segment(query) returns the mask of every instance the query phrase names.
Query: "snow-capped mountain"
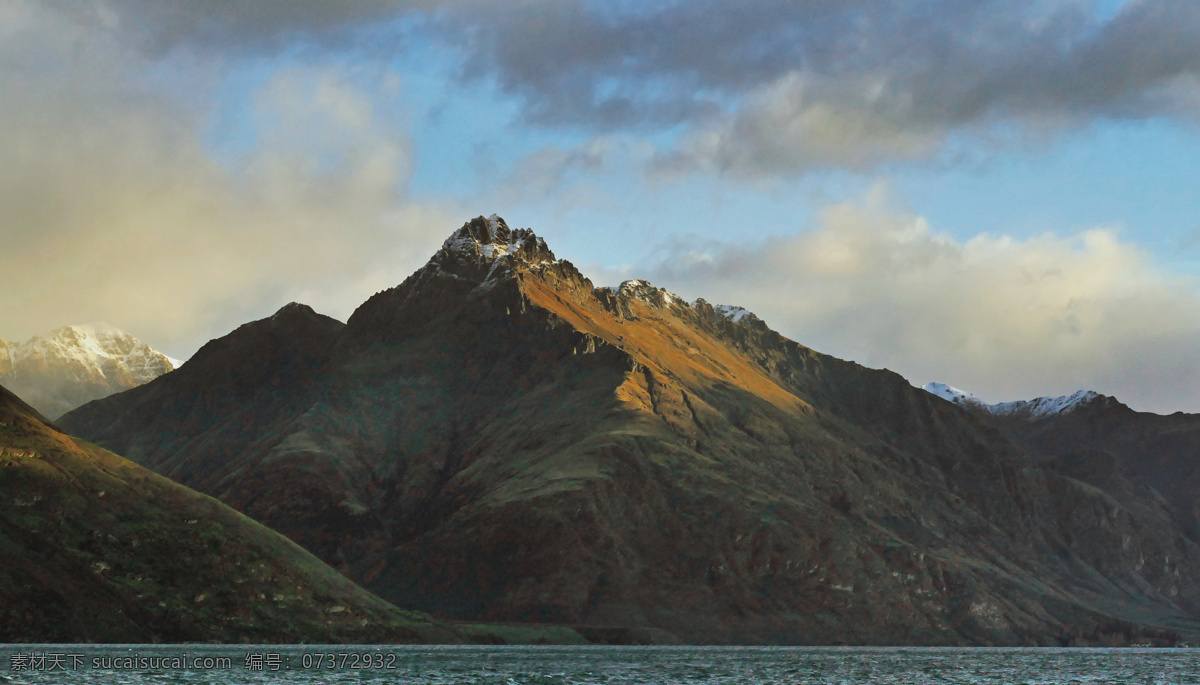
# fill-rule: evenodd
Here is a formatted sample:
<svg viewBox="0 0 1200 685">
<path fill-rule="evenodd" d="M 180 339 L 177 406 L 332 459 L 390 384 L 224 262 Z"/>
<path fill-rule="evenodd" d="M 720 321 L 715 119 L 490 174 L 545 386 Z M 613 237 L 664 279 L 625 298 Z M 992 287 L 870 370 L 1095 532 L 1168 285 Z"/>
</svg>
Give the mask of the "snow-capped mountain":
<svg viewBox="0 0 1200 685">
<path fill-rule="evenodd" d="M 0 382 L 46 416 L 57 417 L 87 402 L 146 383 L 180 366 L 182 362 L 164 355 L 128 333 L 104 323 L 95 323 L 63 327 L 41 336 L 36 336 L 21 345 L 0 339 Z"/>
<path fill-rule="evenodd" d="M 976 408 L 997 416 L 1010 416 L 1035 419 L 1068 413 L 1099 400 L 1108 399 L 1104 395 L 1088 390 L 1080 390 L 1070 395 L 1055 397 L 1040 397 L 1035 399 L 989 404 L 970 393 L 942 383 L 932 382 L 924 385 L 923 389 L 930 393 L 959 405 Z"/>
</svg>

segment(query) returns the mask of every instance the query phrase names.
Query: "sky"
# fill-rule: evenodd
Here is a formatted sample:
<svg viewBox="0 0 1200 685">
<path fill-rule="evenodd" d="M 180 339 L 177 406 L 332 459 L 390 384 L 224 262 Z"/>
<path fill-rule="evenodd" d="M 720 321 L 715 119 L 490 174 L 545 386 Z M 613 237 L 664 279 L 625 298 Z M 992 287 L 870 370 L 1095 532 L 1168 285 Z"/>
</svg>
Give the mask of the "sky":
<svg viewBox="0 0 1200 685">
<path fill-rule="evenodd" d="M 106 321 L 181 359 L 207 341 L 296 300 L 343 321 L 367 296 L 401 282 L 468 218 L 498 213 L 512 226 L 529 227 L 600 286 L 640 277 L 687 297 L 748 307 L 782 334 L 820 351 L 900 373 L 916 385 L 943 381 L 993 402 L 1098 390 L 1145 412 L 1200 411 L 1200 3 L 1183 0 L 686 0 L 344 0 L 3 0 L 0 14 L 0 336 L 18 342 L 67 324 Z"/>
</svg>

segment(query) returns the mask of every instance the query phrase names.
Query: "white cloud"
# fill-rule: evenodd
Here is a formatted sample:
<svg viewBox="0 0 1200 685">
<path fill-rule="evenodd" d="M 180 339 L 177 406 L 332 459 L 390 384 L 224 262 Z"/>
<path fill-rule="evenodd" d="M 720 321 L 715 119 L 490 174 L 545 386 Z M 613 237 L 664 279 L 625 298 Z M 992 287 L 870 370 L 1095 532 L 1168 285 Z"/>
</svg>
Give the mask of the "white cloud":
<svg viewBox="0 0 1200 685">
<path fill-rule="evenodd" d="M 931 380 L 945 381 L 995 401 L 1065 393 L 1084 387 L 1115 395 L 1136 407 L 1161 411 L 1200 410 L 1200 298 L 1195 283 L 1164 271 L 1111 228 L 1095 228 L 1065 236 L 1047 235 L 1026 240 L 984 234 L 963 243 L 932 229 L 923 218 L 889 205 L 884 187 L 877 187 L 867 199 L 825 207 L 813 229 L 752 245 L 676 245 L 661 262 L 639 273 L 682 294 L 748 307 L 785 335 L 816 349 L 871 366 L 892 368 L 918 384 Z"/>
<path fill-rule="evenodd" d="M 149 65 L 106 33 L 68 13 L 19 2 L 12 11 L 19 25 L 0 48 L 0 89 L 20 96 L 0 100 L 0 225 L 6 248 L 0 252 L 0 285 L 8 295 L 0 301 L 0 335 L 18 340 L 69 323 L 102 319 L 125 328 L 174 354 L 187 354 L 206 339 L 294 299 L 305 299 L 319 310 L 343 317 L 371 293 L 396 284 L 428 257 L 455 223 L 437 208 L 414 203 L 404 196 L 413 164 L 406 134 L 376 114 L 370 98 L 335 68 L 300 67 L 278 73 L 256 98 L 259 140 L 236 169 L 215 162 L 203 144 L 204 114 L 145 85 Z"/>
<path fill-rule="evenodd" d="M 812 85 L 804 73 L 792 72 L 748 95 L 733 114 L 693 128 L 677 149 L 664 154 L 656 163 L 659 173 L 703 171 L 752 177 L 833 168 L 870 170 L 887 161 L 926 159 L 938 152 L 949 135 L 949 129 L 913 120 L 911 101 L 904 93 L 889 101 L 881 98 L 887 82 L 876 78 L 839 79 L 840 95 Z"/>
</svg>

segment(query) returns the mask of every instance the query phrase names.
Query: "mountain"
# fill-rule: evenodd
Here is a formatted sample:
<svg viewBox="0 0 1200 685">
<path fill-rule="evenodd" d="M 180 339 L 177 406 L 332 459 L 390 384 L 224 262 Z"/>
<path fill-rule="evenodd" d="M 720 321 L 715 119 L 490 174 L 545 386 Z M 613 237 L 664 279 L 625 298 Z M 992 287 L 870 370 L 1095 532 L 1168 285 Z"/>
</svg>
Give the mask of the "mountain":
<svg viewBox="0 0 1200 685">
<path fill-rule="evenodd" d="M 103 323 L 94 323 L 86 325 L 67 326 L 17 345 L 0 339 L 0 382 L 46 415 L 56 417 L 89 401 L 143 384 L 180 366 L 182 362 L 168 357 L 123 331 Z"/>
<path fill-rule="evenodd" d="M 398 286 L 368 298 L 344 325 L 296 303 L 207 344 L 181 369 L 127 392 L 88 404 L 62 418 L 65 426 L 164 475 L 206 492 L 285 534 L 387 600 L 459 619 L 558 622 L 587 630 L 636 629 L 649 638 L 703 643 L 1068 644 L 1169 643 L 1200 631 L 1200 571 L 1195 543 L 1134 500 L 1123 502 L 1058 470 L 1038 465 L 989 419 L 913 387 L 897 374 L 838 360 L 788 340 L 744 309 L 683 300 L 642 280 L 599 289 L 531 232 L 494 217 L 473 219 L 451 235 L 429 262 Z"/>
<path fill-rule="evenodd" d="M 1101 489 L 1128 504 L 1154 510 L 1159 517 L 1182 530 L 1191 540 L 1200 541 L 1200 468 L 1200 415 L 1178 412 L 1168 415 L 1134 411 L 1115 398 L 1090 391 L 1079 391 L 1069 396 L 990 405 L 991 422 L 1024 448 L 1035 462 Z"/>
</svg>

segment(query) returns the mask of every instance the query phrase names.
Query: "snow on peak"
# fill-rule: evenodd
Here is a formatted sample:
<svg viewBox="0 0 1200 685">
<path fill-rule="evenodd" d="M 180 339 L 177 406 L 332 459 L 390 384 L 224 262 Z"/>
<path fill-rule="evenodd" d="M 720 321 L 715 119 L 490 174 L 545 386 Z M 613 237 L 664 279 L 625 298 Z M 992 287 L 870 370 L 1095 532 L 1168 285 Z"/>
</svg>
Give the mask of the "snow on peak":
<svg viewBox="0 0 1200 685">
<path fill-rule="evenodd" d="M 507 223 L 497 214 L 494 213 L 487 218 L 489 227 L 494 234 L 497 234 L 501 227 L 507 230 Z"/>
<path fill-rule="evenodd" d="M 739 323 L 748 316 L 754 317 L 753 313 L 743 307 L 731 305 L 719 305 L 714 305 L 714 309 L 721 315 L 727 319 L 735 323 Z"/>
<path fill-rule="evenodd" d="M 616 288 L 604 288 L 615 294 L 632 298 L 654 306 L 665 306 L 670 304 L 686 306 L 686 302 L 677 295 L 664 289 L 653 286 L 650 282 L 640 279 L 631 279 L 623 282 Z"/>
<path fill-rule="evenodd" d="M 184 362 L 170 358 L 129 334 L 116 327 L 103 322 L 64 326 L 41 336 L 36 336 L 22 344 L 9 346 L 11 372 L 20 374 L 59 373 L 75 379 L 99 379 L 128 376 L 129 381 L 139 385 L 179 366 Z"/>
<path fill-rule="evenodd" d="M 65 327 L 85 335 L 98 339 L 114 339 L 122 337 L 130 336 L 122 330 L 105 322 L 96 321 L 96 322 Z"/>
<path fill-rule="evenodd" d="M 548 254 L 549 250 L 544 240 L 538 237 L 529 229 L 510 229 L 504 219 L 495 214 L 485 218 L 481 216 L 468 222 L 449 236 L 443 244 L 442 251 L 449 254 L 481 257 L 490 261 L 510 254 L 514 254 L 524 248 L 532 252 L 540 251 Z M 552 254 L 549 261 L 553 261 Z"/>
<path fill-rule="evenodd" d="M 17 345 L 8 344 L 6 351 L 0 344 L 0 381 L 45 415 L 53 417 L 59 416 L 89 401 L 146 383 L 181 366 L 183 362 L 170 358 L 124 331 L 103 322 L 65 326 Z"/>
<path fill-rule="evenodd" d="M 1093 391 L 1087 390 L 1080 390 L 1068 396 L 1052 397 L 1041 397 L 1031 400 L 1009 402 L 990 405 L 992 413 L 1000 415 L 1025 415 L 1035 419 L 1070 412 L 1078 407 L 1104 396 Z"/>
<path fill-rule="evenodd" d="M 615 296 L 635 299 L 651 306 L 660 307 L 671 305 L 684 309 L 703 310 L 710 307 L 718 316 L 736 324 L 742 324 L 753 321 L 761 322 L 756 315 L 743 307 L 730 305 L 710 305 L 704 298 L 699 298 L 689 303 L 677 295 L 665 289 L 656 287 L 648 281 L 641 279 L 629 279 L 616 286 L 598 286 L 595 290 Z"/>
<path fill-rule="evenodd" d="M 987 408 L 990 406 L 972 394 L 949 385 L 935 382 L 930 382 L 923 386 L 924 390 L 944 399 L 951 402 L 962 405 L 969 405 Z"/>
<path fill-rule="evenodd" d="M 128 355 L 141 343 L 134 337 L 117 328 L 102 322 L 95 322 L 86 324 L 64 326 L 43 336 L 36 337 L 18 347 L 15 357 L 23 358 L 36 353 L 63 356 L 74 356 L 85 355 L 91 358 L 99 358 Z"/>
<path fill-rule="evenodd" d="M 942 383 L 931 382 L 923 386 L 924 390 L 956 404 L 973 406 L 998 416 L 1021 416 L 1029 418 L 1042 418 L 1070 412 L 1083 405 L 1105 396 L 1090 390 L 1081 390 L 1067 396 L 1053 397 L 1040 397 L 1033 400 L 1024 400 L 991 404 L 984 402 L 972 394 Z"/>
<path fill-rule="evenodd" d="M 530 229 L 510 229 L 504 219 L 494 214 L 487 218 L 480 216 L 468 222 L 449 236 L 431 262 L 439 270 L 464 276 L 463 267 L 467 267 L 467 272 L 474 272 L 481 266 L 486 269 L 486 276 L 482 280 L 490 283 L 498 274 L 509 273 L 517 265 L 532 267 L 557 261 L 543 239 L 537 236 Z"/>
</svg>

